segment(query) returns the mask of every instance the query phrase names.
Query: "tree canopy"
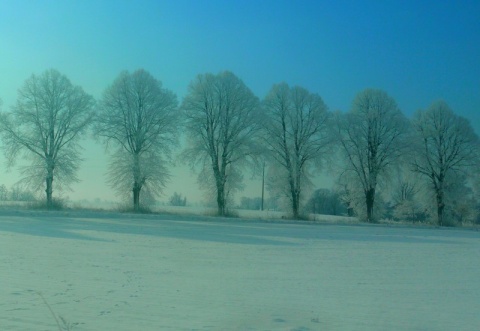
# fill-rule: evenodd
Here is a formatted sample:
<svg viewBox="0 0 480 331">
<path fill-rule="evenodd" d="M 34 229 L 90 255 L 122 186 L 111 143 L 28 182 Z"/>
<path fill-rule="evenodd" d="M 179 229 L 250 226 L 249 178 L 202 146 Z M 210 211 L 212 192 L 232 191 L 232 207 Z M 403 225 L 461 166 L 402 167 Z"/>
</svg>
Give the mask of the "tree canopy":
<svg viewBox="0 0 480 331">
<path fill-rule="evenodd" d="M 140 210 L 140 194 L 143 189 L 154 196 L 159 196 L 169 177 L 169 172 L 165 162 L 171 158 L 172 149 L 178 142 L 178 126 L 180 121 L 175 93 L 163 88 L 161 82 L 157 80 L 147 71 L 141 69 L 131 73 L 125 71 L 120 73 L 111 86 L 106 89 L 99 104 L 98 115 L 94 131 L 104 142 L 107 150 L 113 149 L 109 173 L 109 184 L 121 194 L 132 192 L 134 210 Z"/>
<path fill-rule="evenodd" d="M 185 115 L 188 140 L 186 149 L 182 156 L 194 167 L 198 165 L 201 169 L 199 180 L 212 190 L 217 200 L 218 214 L 224 216 L 227 212 L 227 204 L 230 194 L 242 184 L 242 171 L 247 163 L 252 160 L 259 151 L 257 135 L 261 124 L 261 114 L 259 110 L 259 101 L 245 84 L 231 72 L 226 71 L 216 75 L 208 73 L 199 76 L 190 84 L 187 96 L 184 99 L 182 106 Z"/>
<path fill-rule="evenodd" d="M 77 180 L 76 173 L 79 167 L 80 157 L 80 149 L 79 140 L 94 119 L 93 107 L 94 103 L 93 97 L 84 92 L 81 87 L 73 85 L 67 77 L 56 70 L 50 69 L 39 75 L 32 75 L 18 92 L 17 102 L 10 112 L 2 112 L 0 119 L 0 129 L 3 141 L 5 154 L 11 166 L 19 155 L 24 155 L 31 163 L 22 169 L 23 180 L 35 187 L 45 185 L 47 207 L 52 207 L 53 182 L 55 178 L 60 185 L 68 185 Z"/>
</svg>

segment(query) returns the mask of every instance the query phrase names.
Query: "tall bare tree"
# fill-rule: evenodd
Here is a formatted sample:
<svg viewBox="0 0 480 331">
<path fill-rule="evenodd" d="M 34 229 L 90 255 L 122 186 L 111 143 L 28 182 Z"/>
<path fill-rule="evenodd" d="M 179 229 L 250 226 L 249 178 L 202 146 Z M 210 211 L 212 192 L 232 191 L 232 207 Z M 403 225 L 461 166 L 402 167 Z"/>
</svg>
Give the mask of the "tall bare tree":
<svg viewBox="0 0 480 331">
<path fill-rule="evenodd" d="M 227 202 L 230 194 L 242 181 L 242 175 L 241 171 L 254 157 L 256 151 L 256 135 L 259 130 L 261 121 L 258 100 L 244 83 L 231 72 L 226 71 L 216 75 L 208 73 L 199 76 L 190 84 L 188 94 L 185 98 L 182 105 L 187 121 L 188 145 L 183 154 L 192 166 L 199 165 L 201 169 L 199 180 L 206 179 L 212 184 L 216 199 L 219 215 L 225 215 L 227 211 Z"/>
<path fill-rule="evenodd" d="M 354 100 L 351 111 L 345 115 L 337 114 L 337 123 L 336 128 L 339 142 L 344 159 L 346 169 L 345 173 L 361 186 L 365 200 L 367 221 L 374 221 L 374 205 L 377 185 L 380 179 L 386 175 L 390 167 L 397 161 L 403 150 L 404 146 L 403 142 L 408 126 L 408 122 L 397 106 L 393 98 L 383 91 L 374 89 L 366 89 L 358 94 Z"/>
<path fill-rule="evenodd" d="M 331 141 L 327 126 L 330 118 L 327 108 L 320 96 L 311 93 L 305 89 L 297 86 L 290 88 L 285 82 L 273 86 L 262 104 L 266 114 L 266 120 L 264 121 L 265 143 L 276 164 L 280 166 L 285 174 L 282 185 L 288 187 L 287 192 L 294 218 L 299 218 L 302 189 L 309 176 L 311 168 L 325 157 L 324 153 Z"/>
<path fill-rule="evenodd" d="M 34 75 L 27 79 L 23 87 L 19 90 L 16 104 L 9 113 L 2 113 L 0 117 L 0 130 L 2 135 L 6 156 L 10 166 L 13 165 L 18 155 L 23 154 L 32 161 L 29 166 L 24 167 L 22 172 L 25 180 L 30 184 L 41 185 L 41 181 L 45 183 L 46 201 L 48 209 L 54 204 L 52 198 L 54 177 L 61 184 L 68 185 L 73 182 L 77 181 L 76 172 L 79 166 L 80 156 L 80 149 L 79 140 L 93 119 L 94 98 L 83 91 L 81 87 L 72 85 L 66 76 L 55 70 L 51 69 L 38 76 Z"/>
<path fill-rule="evenodd" d="M 444 222 L 445 197 L 448 181 L 456 177 L 459 173 L 467 171 L 470 167 L 479 166 L 479 159 L 480 145 L 479 138 L 475 133 L 468 120 L 455 114 L 443 100 L 434 103 L 425 111 L 418 111 L 415 115 L 413 120 L 414 136 L 413 145 L 415 149 L 412 165 L 414 171 L 426 177 L 430 183 L 435 196 L 438 224 L 443 226 Z"/>
<path fill-rule="evenodd" d="M 142 69 L 131 73 L 125 71 L 120 73 L 111 86 L 106 89 L 100 102 L 97 120 L 94 129 L 95 134 L 102 138 L 108 150 L 111 146 L 113 149 L 109 172 L 109 184 L 120 193 L 132 192 L 134 210 L 138 211 L 140 207 L 140 195 L 143 189 L 156 196 L 160 194 L 169 177 L 169 173 L 165 163 L 171 156 L 172 147 L 177 145 L 179 120 L 176 96 L 169 90 L 162 88 L 162 84 L 146 71 Z"/>
</svg>

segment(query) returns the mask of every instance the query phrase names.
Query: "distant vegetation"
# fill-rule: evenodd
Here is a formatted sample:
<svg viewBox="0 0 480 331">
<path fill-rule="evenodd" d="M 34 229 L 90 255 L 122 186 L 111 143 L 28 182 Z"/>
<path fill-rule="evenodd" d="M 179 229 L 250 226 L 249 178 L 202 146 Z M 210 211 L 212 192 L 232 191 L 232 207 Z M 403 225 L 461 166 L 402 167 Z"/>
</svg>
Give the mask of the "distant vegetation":
<svg viewBox="0 0 480 331">
<path fill-rule="evenodd" d="M 181 206 L 183 207 L 187 205 L 187 199 L 186 197 L 182 197 L 182 195 L 176 192 L 170 197 L 169 202 L 169 204 L 172 206 Z"/>
<path fill-rule="evenodd" d="M 14 201 L 23 202 L 31 202 L 37 200 L 35 195 L 33 191 L 32 191 L 27 188 L 25 188 L 20 185 L 15 185 L 8 189 L 4 184 L 0 184 L 0 201 L 9 201 L 16 202 Z"/>
</svg>

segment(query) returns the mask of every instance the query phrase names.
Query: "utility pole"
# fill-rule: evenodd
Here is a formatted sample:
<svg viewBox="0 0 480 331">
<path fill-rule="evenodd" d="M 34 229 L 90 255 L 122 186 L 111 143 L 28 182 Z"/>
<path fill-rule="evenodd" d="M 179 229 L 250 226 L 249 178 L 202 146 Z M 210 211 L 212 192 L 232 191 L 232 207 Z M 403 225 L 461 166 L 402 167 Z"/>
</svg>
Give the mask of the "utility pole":
<svg viewBox="0 0 480 331">
<path fill-rule="evenodd" d="M 261 203 L 261 211 L 265 210 L 264 209 L 264 186 L 265 170 L 265 161 L 263 162 L 262 177 L 262 186 Z"/>
</svg>

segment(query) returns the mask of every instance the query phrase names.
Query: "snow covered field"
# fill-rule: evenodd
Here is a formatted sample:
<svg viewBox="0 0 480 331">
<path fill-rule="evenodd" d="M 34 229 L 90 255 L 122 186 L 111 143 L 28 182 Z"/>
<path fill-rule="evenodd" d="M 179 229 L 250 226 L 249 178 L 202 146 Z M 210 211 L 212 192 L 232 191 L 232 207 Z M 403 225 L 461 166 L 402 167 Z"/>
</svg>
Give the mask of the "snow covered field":
<svg viewBox="0 0 480 331">
<path fill-rule="evenodd" d="M 67 212 L 12 212 L 0 214 L 0 330 L 59 330 L 48 306 L 77 330 L 374 330 L 480 330 L 480 232 L 472 230 L 377 226 L 292 223 L 170 215 L 160 216 Z"/>
</svg>

